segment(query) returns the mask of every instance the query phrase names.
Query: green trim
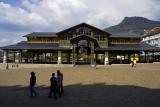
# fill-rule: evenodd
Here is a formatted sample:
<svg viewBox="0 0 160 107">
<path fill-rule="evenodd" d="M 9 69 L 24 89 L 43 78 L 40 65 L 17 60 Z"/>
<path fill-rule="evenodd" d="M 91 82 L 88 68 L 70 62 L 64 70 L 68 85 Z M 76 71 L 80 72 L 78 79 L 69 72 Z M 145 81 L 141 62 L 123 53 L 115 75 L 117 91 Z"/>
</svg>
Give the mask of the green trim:
<svg viewBox="0 0 160 107">
<path fill-rule="evenodd" d="M 66 47 L 67 45 L 67 47 L 70 46 L 71 46 L 70 40 L 60 40 L 59 42 L 59 46 L 64 47 L 62 46 Z"/>
<path fill-rule="evenodd" d="M 98 41 L 99 46 L 102 48 L 103 46 L 103 48 L 107 48 L 108 46 L 108 40 L 103 40 L 105 41 Z"/>
</svg>

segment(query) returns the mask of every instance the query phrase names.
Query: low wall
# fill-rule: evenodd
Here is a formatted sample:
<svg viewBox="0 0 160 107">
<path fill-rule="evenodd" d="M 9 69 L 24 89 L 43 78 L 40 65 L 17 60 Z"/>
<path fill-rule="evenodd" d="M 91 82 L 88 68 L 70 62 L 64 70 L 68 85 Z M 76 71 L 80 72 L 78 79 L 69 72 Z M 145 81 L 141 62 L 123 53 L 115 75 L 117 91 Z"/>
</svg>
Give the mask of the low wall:
<svg viewBox="0 0 160 107">
<path fill-rule="evenodd" d="M 8 69 L 14 69 L 29 68 L 40 68 L 40 67 L 44 68 L 47 67 L 45 68 L 50 67 L 73 67 L 73 65 L 71 64 L 58 64 L 60 65 L 56 64 L 28 64 L 14 63 L 8 63 Z M 123 66 L 121 65 L 126 66 L 130 66 L 130 64 L 113 64 L 111 65 L 96 65 L 96 67 L 112 66 Z M 7 68 L 7 64 L 0 63 L 0 69 L 4 69 L 3 70 Z M 148 65 L 146 64 L 150 64 L 152 63 L 137 63 L 137 65 L 145 64 Z M 160 62 L 153 62 L 152 64 L 160 64 Z"/>
<path fill-rule="evenodd" d="M 60 65 L 56 64 L 24 64 L 12 63 L 8 63 L 8 65 L 6 64 L 0 63 L 0 69 L 4 69 L 2 70 L 7 69 L 7 65 L 8 67 L 8 69 L 15 69 L 28 68 L 37 68 L 41 67 L 45 68 L 46 66 L 46 68 L 49 67 L 73 67 L 73 65 L 71 64 L 58 64 Z"/>
<path fill-rule="evenodd" d="M 153 64 L 160 64 L 160 62 L 153 62 Z"/>
</svg>

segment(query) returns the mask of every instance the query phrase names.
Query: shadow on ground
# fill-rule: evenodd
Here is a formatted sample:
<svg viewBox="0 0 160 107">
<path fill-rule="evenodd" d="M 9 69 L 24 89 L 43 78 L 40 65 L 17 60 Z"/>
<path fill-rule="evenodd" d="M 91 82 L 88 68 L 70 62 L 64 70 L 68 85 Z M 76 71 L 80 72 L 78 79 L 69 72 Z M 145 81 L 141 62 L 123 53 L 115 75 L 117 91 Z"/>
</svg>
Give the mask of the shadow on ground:
<svg viewBox="0 0 160 107">
<path fill-rule="evenodd" d="M 66 86 L 64 87 L 65 91 L 65 93 L 62 98 L 58 98 L 57 100 L 52 99 L 48 99 L 48 97 L 49 87 L 43 86 L 36 87 L 39 94 L 36 98 L 29 98 L 29 91 L 28 87 L 15 86 L 5 87 L 1 86 L 0 89 L 0 107 L 52 107 L 50 106 L 59 107 L 160 107 L 160 89 L 152 89 L 135 86 L 121 85 L 106 85 L 103 83 L 98 83 L 100 84 L 96 84 L 86 85 L 78 84 Z"/>
</svg>

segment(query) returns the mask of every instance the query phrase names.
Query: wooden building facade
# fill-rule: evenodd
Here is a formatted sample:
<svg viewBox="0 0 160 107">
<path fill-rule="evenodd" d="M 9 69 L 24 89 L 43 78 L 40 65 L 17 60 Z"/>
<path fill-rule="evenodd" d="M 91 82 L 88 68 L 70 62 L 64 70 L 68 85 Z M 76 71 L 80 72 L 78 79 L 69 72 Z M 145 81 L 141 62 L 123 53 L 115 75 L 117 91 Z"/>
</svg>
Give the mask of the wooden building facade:
<svg viewBox="0 0 160 107">
<path fill-rule="evenodd" d="M 137 57 L 138 61 L 142 61 L 140 57 L 140 54 L 145 53 L 145 57 L 144 61 L 146 61 L 146 53 L 151 52 L 153 53 L 153 58 L 154 56 L 154 52 L 156 52 L 160 51 L 160 48 L 155 47 L 145 44 L 141 43 L 141 37 L 136 35 L 137 36 L 130 34 L 111 34 L 105 31 L 98 28 L 85 23 L 82 23 L 77 25 L 61 31 L 59 32 L 34 32 L 23 36 L 27 38 L 27 41 L 23 41 L 19 43 L 7 46 L 1 47 L 1 48 L 4 52 L 3 63 L 7 63 L 11 62 L 18 63 L 46 63 L 69 64 L 89 64 L 93 65 L 98 64 L 103 64 L 105 65 L 113 63 L 129 63 L 132 59 L 132 57 Z"/>
</svg>

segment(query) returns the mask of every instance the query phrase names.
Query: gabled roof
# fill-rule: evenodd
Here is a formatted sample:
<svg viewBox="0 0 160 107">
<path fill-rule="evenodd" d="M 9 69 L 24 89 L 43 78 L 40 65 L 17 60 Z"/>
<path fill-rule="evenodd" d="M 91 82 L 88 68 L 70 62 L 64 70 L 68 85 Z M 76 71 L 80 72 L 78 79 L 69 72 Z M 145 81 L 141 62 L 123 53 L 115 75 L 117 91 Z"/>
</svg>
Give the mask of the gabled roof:
<svg viewBox="0 0 160 107">
<path fill-rule="evenodd" d="M 22 36 L 25 37 L 58 37 L 58 34 L 62 33 L 66 31 L 68 31 L 72 29 L 77 28 L 81 26 L 85 26 L 90 28 L 95 29 L 106 34 L 107 36 L 111 35 L 111 34 L 105 31 L 91 25 L 84 23 L 80 23 L 82 24 L 79 24 L 64 30 L 56 33 L 57 32 L 33 32 L 29 34 Z"/>
<path fill-rule="evenodd" d="M 56 32 L 33 32 L 24 36 L 22 37 L 57 37 L 59 35 L 56 35 Z"/>
<path fill-rule="evenodd" d="M 109 36 L 110 34 L 111 36 L 111 34 L 107 32 L 96 27 L 88 24 L 86 23 L 81 23 L 79 24 L 74 26 L 67 29 L 63 30 L 59 32 L 56 33 L 59 34 L 60 34 L 64 32 L 68 31 L 72 29 L 77 28 L 81 26 L 85 26 L 91 28 L 92 28 L 104 33 Z"/>
</svg>

